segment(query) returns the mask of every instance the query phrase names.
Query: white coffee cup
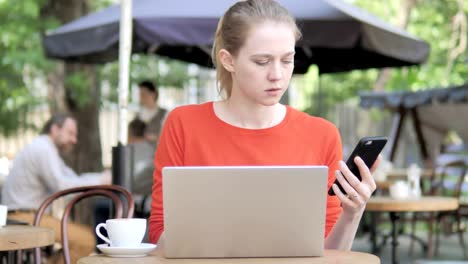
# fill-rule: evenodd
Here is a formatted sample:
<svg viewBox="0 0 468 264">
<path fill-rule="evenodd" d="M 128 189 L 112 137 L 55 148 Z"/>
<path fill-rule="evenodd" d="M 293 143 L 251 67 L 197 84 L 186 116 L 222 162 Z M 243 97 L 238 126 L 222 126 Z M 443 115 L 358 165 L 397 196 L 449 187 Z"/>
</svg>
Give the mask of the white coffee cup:
<svg viewBox="0 0 468 264">
<path fill-rule="evenodd" d="M 390 196 L 395 199 L 404 199 L 408 197 L 409 195 L 409 188 L 408 184 L 404 181 L 398 181 L 389 187 Z"/>
<path fill-rule="evenodd" d="M 6 205 L 0 205 L 0 227 L 2 227 L 6 225 L 7 217 L 7 215 L 8 209 Z"/>
<path fill-rule="evenodd" d="M 101 223 L 97 225 L 95 230 L 97 235 L 112 247 L 130 247 L 134 248 L 140 246 L 146 231 L 146 219 L 136 218 L 124 218 L 120 219 L 108 219 L 105 223 Z M 101 226 L 105 228 L 109 237 L 106 237 L 100 233 Z"/>
</svg>

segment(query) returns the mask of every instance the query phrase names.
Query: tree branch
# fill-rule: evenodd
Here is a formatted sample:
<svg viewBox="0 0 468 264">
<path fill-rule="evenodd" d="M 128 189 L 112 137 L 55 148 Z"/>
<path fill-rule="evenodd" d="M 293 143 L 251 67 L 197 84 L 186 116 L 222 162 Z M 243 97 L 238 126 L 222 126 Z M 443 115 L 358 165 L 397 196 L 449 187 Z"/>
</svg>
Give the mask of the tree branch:
<svg viewBox="0 0 468 264">
<path fill-rule="evenodd" d="M 452 34 L 450 42 L 448 58 L 447 66 L 446 71 L 447 75 L 451 73 L 453 65 L 456 59 L 460 54 L 464 53 L 467 47 L 467 19 L 464 10 L 464 5 L 463 0 L 458 0 L 458 10 L 457 14 L 453 17 L 452 28 Z"/>
<path fill-rule="evenodd" d="M 403 29 L 406 29 L 409 22 L 410 14 L 417 2 L 417 0 L 401 0 L 400 11 L 399 9 L 398 16 L 398 26 Z M 373 90 L 376 91 L 380 91 L 384 89 L 385 85 L 390 78 L 391 76 L 391 69 L 389 68 L 385 68 L 379 71 L 379 73 L 375 83 L 374 82 Z"/>
</svg>

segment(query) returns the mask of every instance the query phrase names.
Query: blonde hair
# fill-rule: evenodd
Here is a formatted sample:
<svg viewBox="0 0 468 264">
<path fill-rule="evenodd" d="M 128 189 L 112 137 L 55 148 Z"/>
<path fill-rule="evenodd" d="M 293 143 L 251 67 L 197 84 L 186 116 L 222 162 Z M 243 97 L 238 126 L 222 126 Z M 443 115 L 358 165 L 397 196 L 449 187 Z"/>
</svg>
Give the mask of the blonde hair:
<svg viewBox="0 0 468 264">
<path fill-rule="evenodd" d="M 219 50 L 224 49 L 234 56 L 235 56 L 244 43 L 250 28 L 256 23 L 267 21 L 282 22 L 291 26 L 295 36 L 296 41 L 301 38 L 301 33 L 296 23 L 294 18 L 286 9 L 276 2 L 272 0 L 248 0 L 246 1 L 240 1 L 230 7 L 219 21 L 215 35 L 212 51 L 212 61 L 216 69 L 218 86 L 219 92 L 224 94 L 228 99 L 231 95 L 232 87 L 232 78 L 231 73 L 224 68 L 219 59 Z"/>
</svg>

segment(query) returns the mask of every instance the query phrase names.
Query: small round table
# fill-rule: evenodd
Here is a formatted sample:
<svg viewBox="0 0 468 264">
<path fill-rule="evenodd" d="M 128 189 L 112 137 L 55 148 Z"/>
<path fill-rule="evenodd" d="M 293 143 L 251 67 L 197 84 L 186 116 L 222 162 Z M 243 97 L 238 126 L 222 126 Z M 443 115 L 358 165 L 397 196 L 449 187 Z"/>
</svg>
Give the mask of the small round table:
<svg viewBox="0 0 468 264">
<path fill-rule="evenodd" d="M 54 233 L 53 229 L 49 228 L 33 226 L 25 225 L 8 225 L 0 228 L 0 251 L 6 251 L 26 249 L 40 247 L 50 245 L 54 243 Z"/>
<path fill-rule="evenodd" d="M 125 264 L 130 263 L 153 264 L 209 264 L 213 263 L 220 264 L 265 264 L 269 263 L 282 264 L 318 264 L 341 263 L 379 264 L 380 260 L 378 257 L 367 253 L 348 251 L 326 250 L 323 257 L 309 257 L 299 258 L 295 257 L 291 258 L 228 258 L 222 259 L 218 258 L 212 259 L 167 259 L 162 256 L 161 250 L 157 249 L 145 257 L 133 258 L 117 258 L 107 257 L 103 255 L 98 255 L 82 258 L 78 260 L 78 264 Z"/>
<path fill-rule="evenodd" d="M 427 212 L 450 211 L 458 209 L 459 203 L 456 198 L 432 196 L 416 198 L 394 199 L 390 197 L 380 196 L 375 197 L 371 197 L 367 203 L 366 207 L 366 211 L 375 212 L 389 212 L 392 225 L 392 263 L 398 263 L 397 253 L 398 239 L 398 233 L 397 222 L 400 218 L 399 213 L 406 212 Z M 372 238 L 375 248 L 375 232 L 373 232 Z"/>
<path fill-rule="evenodd" d="M 6 251 L 8 255 L 8 263 L 13 263 L 15 251 L 45 246 L 53 244 L 55 240 L 54 234 L 54 230 L 50 228 L 39 227 L 35 226 L 25 225 L 8 225 L 0 228 L 0 251 Z"/>
</svg>

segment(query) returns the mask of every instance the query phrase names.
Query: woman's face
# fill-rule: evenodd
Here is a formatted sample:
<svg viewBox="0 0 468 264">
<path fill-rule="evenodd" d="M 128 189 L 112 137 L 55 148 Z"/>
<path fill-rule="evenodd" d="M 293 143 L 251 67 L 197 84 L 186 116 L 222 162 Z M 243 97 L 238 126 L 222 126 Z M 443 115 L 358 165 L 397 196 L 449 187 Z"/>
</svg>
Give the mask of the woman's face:
<svg viewBox="0 0 468 264">
<path fill-rule="evenodd" d="M 266 21 L 252 26 L 248 33 L 244 44 L 240 49 L 237 55 L 232 57 L 232 66 L 233 87 L 231 97 L 239 97 L 252 103 L 268 106 L 278 103 L 281 97 L 288 88 L 294 67 L 295 41 L 294 31 L 288 24 L 279 22 Z"/>
</svg>

